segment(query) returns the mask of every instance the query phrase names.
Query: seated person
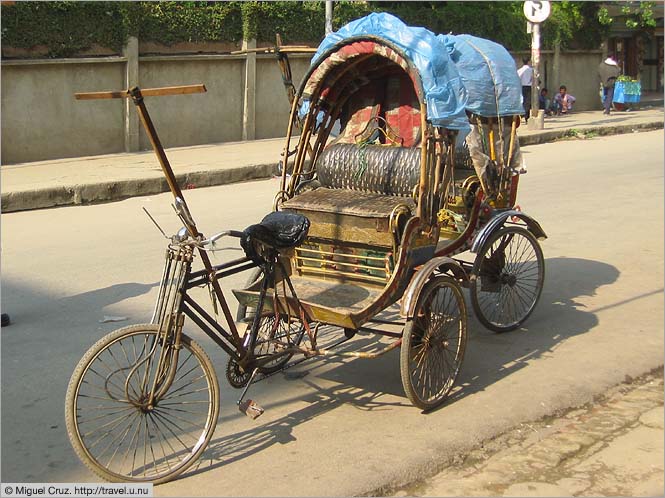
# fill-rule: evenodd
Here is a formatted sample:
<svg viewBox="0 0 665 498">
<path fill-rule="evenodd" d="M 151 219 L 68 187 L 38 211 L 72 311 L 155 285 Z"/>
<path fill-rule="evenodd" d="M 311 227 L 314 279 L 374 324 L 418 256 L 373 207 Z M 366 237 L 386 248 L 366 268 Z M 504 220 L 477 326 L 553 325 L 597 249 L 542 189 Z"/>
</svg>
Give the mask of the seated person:
<svg viewBox="0 0 665 498">
<path fill-rule="evenodd" d="M 544 111 L 544 113 L 548 116 L 552 114 L 551 105 L 551 101 L 548 96 L 548 88 L 542 88 L 539 97 L 539 109 Z"/>
<path fill-rule="evenodd" d="M 575 97 L 567 93 L 567 89 L 565 85 L 560 85 L 559 93 L 555 96 L 554 101 L 552 106 L 553 110 L 557 115 L 569 113 L 572 109 L 573 105 L 576 101 Z"/>
</svg>

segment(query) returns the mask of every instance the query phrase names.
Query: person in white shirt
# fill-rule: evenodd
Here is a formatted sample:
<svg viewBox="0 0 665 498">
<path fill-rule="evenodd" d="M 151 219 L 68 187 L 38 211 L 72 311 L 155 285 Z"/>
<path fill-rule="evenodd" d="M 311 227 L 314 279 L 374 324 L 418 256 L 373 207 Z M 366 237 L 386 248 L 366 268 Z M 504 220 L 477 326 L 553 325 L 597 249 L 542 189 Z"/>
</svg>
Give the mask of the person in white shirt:
<svg viewBox="0 0 665 498">
<path fill-rule="evenodd" d="M 525 112 L 525 122 L 527 122 L 530 116 L 531 106 L 531 95 L 533 76 L 533 69 L 531 65 L 531 61 L 529 57 L 525 57 L 523 60 L 523 66 L 518 69 L 517 73 L 520 79 L 522 87 L 523 105 Z"/>
<path fill-rule="evenodd" d="M 617 77 L 620 75 L 621 71 L 616 60 L 614 59 L 612 54 L 609 54 L 605 60 L 598 65 L 598 75 L 603 88 L 604 98 L 603 105 L 604 103 L 604 114 L 609 115 L 614 93 L 614 88 Z"/>
</svg>

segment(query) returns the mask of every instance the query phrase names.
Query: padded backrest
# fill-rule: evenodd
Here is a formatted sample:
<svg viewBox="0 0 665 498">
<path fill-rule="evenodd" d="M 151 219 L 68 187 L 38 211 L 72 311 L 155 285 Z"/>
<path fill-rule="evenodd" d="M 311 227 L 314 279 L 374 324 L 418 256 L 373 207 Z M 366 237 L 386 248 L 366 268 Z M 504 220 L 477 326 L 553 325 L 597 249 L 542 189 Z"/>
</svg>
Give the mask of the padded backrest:
<svg viewBox="0 0 665 498">
<path fill-rule="evenodd" d="M 318 179 L 322 187 L 337 189 L 345 189 L 399 196 L 411 196 L 415 185 L 419 184 L 420 174 L 421 152 L 420 148 L 411 148 L 381 145 L 366 145 L 360 146 L 353 144 L 335 143 L 323 150 L 316 163 L 316 168 Z"/>
<path fill-rule="evenodd" d="M 360 135 L 370 121 L 381 114 L 381 105 L 383 98 L 384 85 L 382 81 L 370 83 L 359 88 L 349 99 L 346 105 L 343 128 L 340 135 L 335 141 L 337 143 L 344 143 L 355 144 L 357 135 Z"/>
<path fill-rule="evenodd" d="M 421 139 L 421 126 L 420 105 L 411 80 L 408 75 L 403 72 L 374 80 L 360 87 L 351 96 L 345 106 L 345 112 L 342 119 L 342 131 L 334 143 L 356 143 L 357 137 L 366 127 L 368 122 L 377 116 L 383 118 L 392 131 L 401 139 L 401 145 L 405 147 L 412 147 L 419 144 Z M 381 134 L 376 137 L 382 139 Z"/>
<path fill-rule="evenodd" d="M 420 105 L 411 80 L 406 73 L 402 73 L 391 77 L 386 80 L 385 96 L 382 109 L 387 123 L 396 134 L 402 138 L 402 145 L 405 147 L 412 147 L 419 144 L 421 139 L 421 124 Z"/>
</svg>

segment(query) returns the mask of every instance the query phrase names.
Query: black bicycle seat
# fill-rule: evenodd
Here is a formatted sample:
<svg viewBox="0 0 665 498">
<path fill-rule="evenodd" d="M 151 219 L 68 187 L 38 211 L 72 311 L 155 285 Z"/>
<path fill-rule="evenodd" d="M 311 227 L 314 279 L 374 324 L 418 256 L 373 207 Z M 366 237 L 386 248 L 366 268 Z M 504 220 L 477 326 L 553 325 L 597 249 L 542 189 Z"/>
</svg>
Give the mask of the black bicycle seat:
<svg viewBox="0 0 665 498">
<path fill-rule="evenodd" d="M 310 222 L 306 217 L 300 214 L 287 212 L 278 212 L 267 214 L 260 223 L 249 226 L 243 232 L 241 239 L 241 245 L 248 257 L 257 262 L 263 259 L 257 253 L 254 243 L 259 242 L 266 246 L 277 250 L 295 247 L 301 244 L 305 238 L 309 230 Z"/>
</svg>

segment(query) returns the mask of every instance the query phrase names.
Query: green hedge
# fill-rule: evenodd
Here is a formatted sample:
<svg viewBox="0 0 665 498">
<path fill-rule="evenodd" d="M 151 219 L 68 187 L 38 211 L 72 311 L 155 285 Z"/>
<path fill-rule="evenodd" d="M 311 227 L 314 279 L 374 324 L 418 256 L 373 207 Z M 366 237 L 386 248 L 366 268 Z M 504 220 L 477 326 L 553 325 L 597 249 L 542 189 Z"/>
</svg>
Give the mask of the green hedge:
<svg viewBox="0 0 665 498">
<path fill-rule="evenodd" d="M 249 39 L 256 37 L 259 42 L 274 42 L 276 33 L 281 33 L 284 43 L 305 42 L 317 45 L 324 36 L 325 1 L 300 1 L 256 2 L 252 1 L 208 2 L 197 1 L 179 2 L 97 2 L 53 1 L 49 2 L 20 2 L 2 6 L 2 43 L 8 46 L 27 49 L 40 45 L 48 46 L 49 57 L 73 56 L 96 44 L 120 51 L 128 36 L 135 34 L 142 40 L 170 45 L 180 42 L 197 42 L 220 41 L 239 43 L 244 36 Z M 335 30 L 352 20 L 374 12 L 391 12 L 410 25 L 426 27 L 437 33 L 468 33 L 494 40 L 504 45 L 510 50 L 528 49 L 530 37 L 526 34 L 521 2 L 466 2 L 462 1 L 374 2 L 335 1 L 333 23 Z M 553 3 L 553 14 L 543 26 L 544 47 L 549 49 L 556 40 L 565 46 L 578 40 L 588 48 L 596 48 L 603 33 L 593 21 L 593 14 L 598 8 L 596 3 L 563 1 Z"/>
<path fill-rule="evenodd" d="M 170 2 L 139 2 L 136 14 L 139 21 L 138 26 L 138 36 L 143 40 L 159 42 L 168 46 L 178 42 L 195 42 L 218 41 L 241 42 L 243 37 L 243 28 L 241 8 L 238 2 Z"/>
<path fill-rule="evenodd" d="M 13 5 L 5 5 L 1 6 L 2 22 L 2 45 L 26 49 L 41 45 L 48 46 L 49 56 L 54 57 L 68 56 L 89 48 L 95 43 L 119 51 L 125 43 L 127 32 L 125 18 L 117 2 L 75 2 L 19 2 Z"/>
</svg>

